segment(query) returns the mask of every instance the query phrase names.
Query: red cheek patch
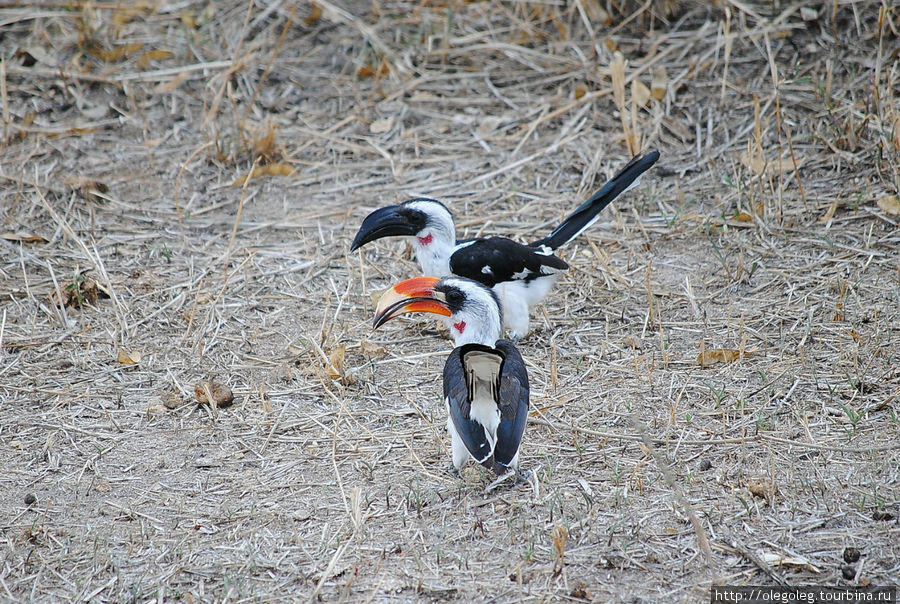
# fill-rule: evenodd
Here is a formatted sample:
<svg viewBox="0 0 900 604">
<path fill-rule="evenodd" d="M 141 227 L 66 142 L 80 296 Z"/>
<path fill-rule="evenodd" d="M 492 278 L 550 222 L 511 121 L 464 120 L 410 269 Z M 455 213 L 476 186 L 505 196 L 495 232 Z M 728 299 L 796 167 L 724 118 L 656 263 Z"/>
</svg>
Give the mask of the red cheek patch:
<svg viewBox="0 0 900 604">
<path fill-rule="evenodd" d="M 433 235 L 431 234 L 426 235 L 428 236 L 422 237 L 417 237 L 418 240 L 421 245 L 426 246 L 432 243 L 433 239 Z"/>
<path fill-rule="evenodd" d="M 453 324 L 453 327 L 461 334 L 462 334 L 466 327 L 466 323 L 465 321 L 461 321 Z"/>
</svg>

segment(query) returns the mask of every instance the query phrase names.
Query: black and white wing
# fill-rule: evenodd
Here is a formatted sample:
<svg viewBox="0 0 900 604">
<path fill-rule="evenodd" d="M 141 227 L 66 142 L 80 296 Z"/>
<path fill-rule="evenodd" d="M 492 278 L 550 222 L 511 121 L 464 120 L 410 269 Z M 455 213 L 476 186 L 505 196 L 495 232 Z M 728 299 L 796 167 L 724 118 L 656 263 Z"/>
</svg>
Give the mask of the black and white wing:
<svg viewBox="0 0 900 604">
<path fill-rule="evenodd" d="M 461 440 L 473 458 L 479 463 L 490 469 L 494 467 L 493 450 L 494 446 L 493 435 L 488 434 L 484 425 L 472 417 L 473 392 L 476 386 L 473 382 L 472 361 L 466 362 L 466 356 L 480 354 L 485 365 L 492 356 L 497 368 L 493 384 L 488 383 L 487 387 L 494 392 L 500 392 L 499 373 L 503 363 L 503 357 L 489 347 L 476 344 L 467 344 L 453 350 L 445 363 L 443 375 L 444 394 L 451 420 Z"/>
<path fill-rule="evenodd" d="M 494 449 L 495 471 L 498 475 L 504 472 L 516 458 L 523 436 L 529 408 L 529 387 L 527 373 L 524 362 L 519 352 L 511 342 L 499 339 L 495 348 L 506 357 L 501 371 L 499 396 L 500 422 L 497 431 L 497 441 Z"/>
<path fill-rule="evenodd" d="M 554 254 L 550 248 L 545 246 L 532 247 L 520 244 L 510 239 L 498 237 L 476 239 L 459 244 L 450 258 L 450 270 L 455 275 L 472 279 L 490 287 L 503 282 L 523 280 L 527 282 L 539 277 L 553 274 L 568 269 L 568 264 Z"/>
<path fill-rule="evenodd" d="M 444 392 L 452 422 L 459 436 L 474 459 L 499 475 L 514 465 L 524 432 L 529 406 L 529 388 L 527 374 L 521 355 L 511 342 L 499 340 L 496 348 L 475 344 L 468 344 L 455 349 L 447 360 L 444 370 Z M 485 412 L 485 399 L 488 395 L 494 404 L 490 413 Z M 476 413 L 473 408 L 473 403 L 482 410 Z"/>
</svg>

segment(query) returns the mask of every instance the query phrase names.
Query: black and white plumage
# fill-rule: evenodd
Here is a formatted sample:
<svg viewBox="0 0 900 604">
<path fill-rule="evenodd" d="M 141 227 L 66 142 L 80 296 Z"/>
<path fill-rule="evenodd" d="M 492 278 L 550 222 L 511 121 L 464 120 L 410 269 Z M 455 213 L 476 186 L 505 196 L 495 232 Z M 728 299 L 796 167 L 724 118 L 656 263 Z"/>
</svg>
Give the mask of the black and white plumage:
<svg viewBox="0 0 900 604">
<path fill-rule="evenodd" d="M 481 238 L 457 241 L 452 214 L 446 206 L 437 200 L 420 198 L 375 210 L 365 218 L 351 245 L 351 251 L 377 239 L 393 236 L 408 236 L 424 273 L 433 276 L 455 275 L 471 279 L 493 288 L 501 302 L 505 324 L 514 341 L 526 335 L 529 327 L 529 308 L 543 300 L 555 283 L 559 273 L 568 269 L 568 263 L 553 254 L 555 250 L 565 245 L 594 223 L 603 209 L 622 193 L 637 184 L 641 175 L 659 159 L 659 151 L 653 151 L 643 156 L 636 156 L 606 184 L 573 212 L 547 236 L 526 245 L 501 237 Z"/>
<path fill-rule="evenodd" d="M 378 303 L 374 323 L 376 328 L 399 314 L 411 312 L 428 312 L 448 317 L 456 347 L 449 355 L 443 370 L 443 390 L 448 413 L 447 427 L 451 437 L 452 464 L 458 471 L 470 457 L 499 476 L 518 469 L 518 456 L 527 418 L 529 403 L 528 377 L 523 359 L 513 343 L 500 339 L 502 324 L 500 303 L 492 289 L 474 281 L 453 276 L 440 279 L 433 277 L 417 277 L 397 284 L 383 294 Z"/>
</svg>

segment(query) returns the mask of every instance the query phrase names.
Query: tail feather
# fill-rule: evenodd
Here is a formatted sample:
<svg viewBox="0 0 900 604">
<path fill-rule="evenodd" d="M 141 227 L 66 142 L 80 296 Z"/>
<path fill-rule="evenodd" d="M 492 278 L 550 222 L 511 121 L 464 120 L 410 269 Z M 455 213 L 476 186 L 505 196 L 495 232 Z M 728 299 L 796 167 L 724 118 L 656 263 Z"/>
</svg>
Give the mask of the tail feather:
<svg viewBox="0 0 900 604">
<path fill-rule="evenodd" d="M 633 157 L 624 168 L 620 171 L 599 190 L 573 212 L 546 237 L 531 243 L 532 247 L 546 246 L 553 250 L 560 248 L 576 237 L 596 221 L 601 211 L 622 193 L 638 183 L 640 176 L 654 164 L 659 159 L 659 152 L 655 150 L 646 155 Z"/>
</svg>

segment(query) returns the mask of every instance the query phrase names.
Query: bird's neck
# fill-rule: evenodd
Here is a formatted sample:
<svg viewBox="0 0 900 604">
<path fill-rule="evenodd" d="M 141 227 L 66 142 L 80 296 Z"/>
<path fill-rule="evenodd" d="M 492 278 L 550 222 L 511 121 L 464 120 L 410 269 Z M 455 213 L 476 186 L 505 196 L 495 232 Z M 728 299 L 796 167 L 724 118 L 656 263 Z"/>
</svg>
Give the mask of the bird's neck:
<svg viewBox="0 0 900 604">
<path fill-rule="evenodd" d="M 501 327 L 498 321 L 485 317 L 480 318 L 489 321 L 486 323 L 481 320 L 468 320 L 458 317 L 449 317 L 444 319 L 453 339 L 456 347 L 462 346 L 466 344 L 480 344 L 485 346 L 494 347 L 501 334 Z"/>
<path fill-rule="evenodd" d="M 449 259 L 455 244 L 455 233 L 452 227 L 449 231 L 445 228 L 434 229 L 427 228 L 411 238 L 411 242 L 424 275 L 429 276 L 442 277 L 450 274 Z"/>
</svg>

